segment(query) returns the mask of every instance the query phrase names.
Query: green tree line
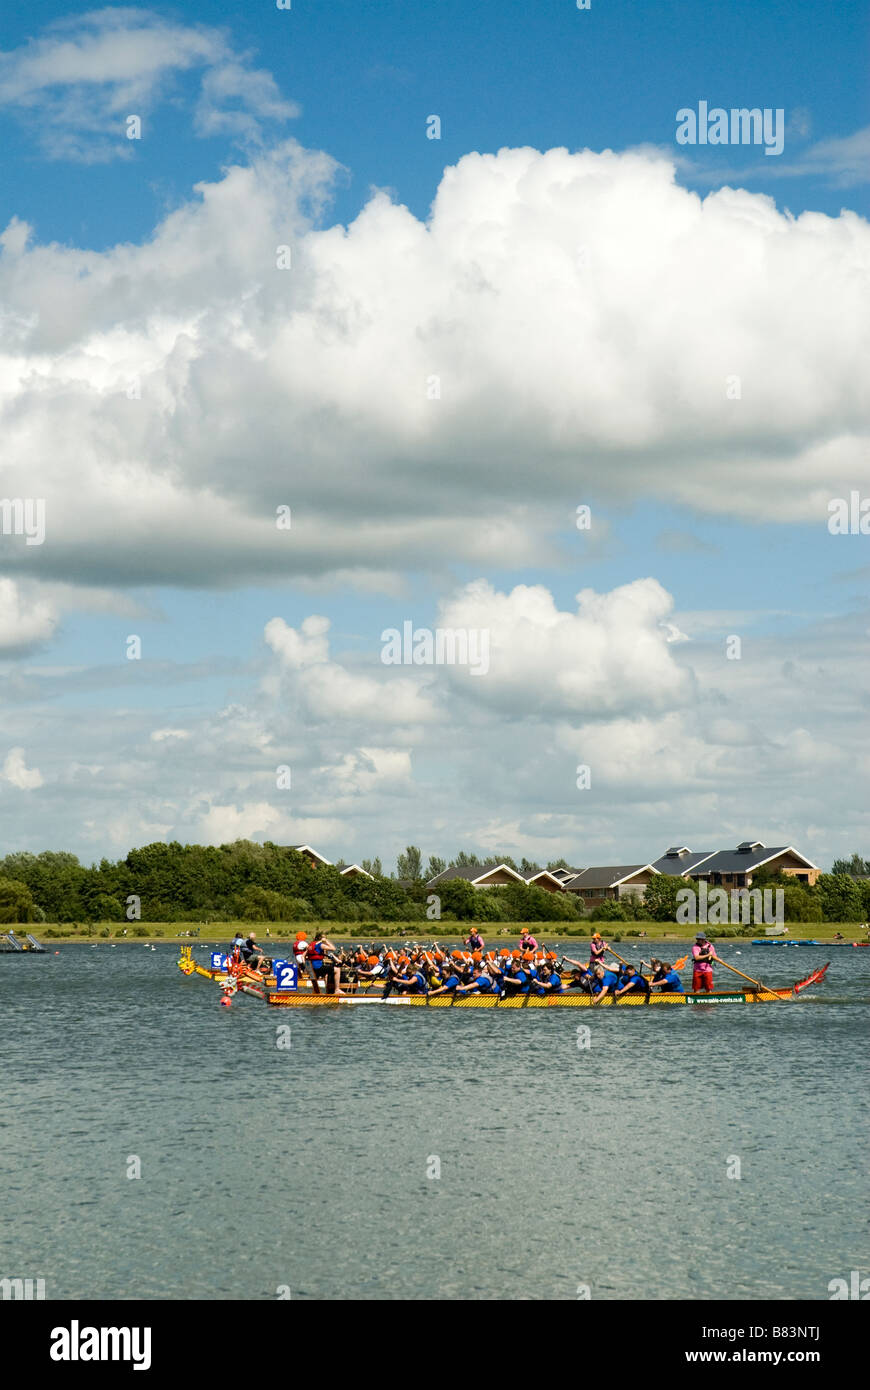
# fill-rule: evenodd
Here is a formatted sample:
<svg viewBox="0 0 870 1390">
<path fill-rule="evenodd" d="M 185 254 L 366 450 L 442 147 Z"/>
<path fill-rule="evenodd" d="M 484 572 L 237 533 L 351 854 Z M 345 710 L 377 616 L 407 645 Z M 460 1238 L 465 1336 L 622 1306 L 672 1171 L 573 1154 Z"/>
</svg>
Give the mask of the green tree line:
<svg viewBox="0 0 870 1390">
<path fill-rule="evenodd" d="M 692 886 L 685 880 L 656 875 L 641 901 L 606 902 L 589 914 L 580 897 L 518 883 L 479 891 L 463 878 L 439 884 L 435 906 L 426 880 L 448 865 L 432 855 L 424 873 L 420 849 L 411 845 L 399 856 L 396 875 L 386 878 L 377 859 L 365 863 L 374 877 L 343 877 L 334 866 L 312 867 L 306 858 L 290 847 L 242 840 L 216 847 L 159 842 L 131 850 L 124 859 L 85 866 L 71 852 L 13 853 L 0 860 L 0 922 L 9 924 L 33 922 L 194 922 L 245 919 L 252 922 L 329 920 L 346 922 L 439 920 L 487 922 L 569 922 L 585 920 L 675 920 L 678 890 Z M 814 888 L 762 870 L 754 876 L 753 887 L 782 887 L 787 922 L 856 921 L 870 918 L 870 878 L 854 876 L 853 864 L 868 862 L 857 856 L 837 864 L 838 873 L 822 874 Z M 458 866 L 481 862 L 480 858 L 461 851 L 450 864 Z M 525 873 L 536 871 L 538 866 L 524 859 L 516 868 Z M 489 856 L 491 860 L 513 864 L 508 856 Z"/>
</svg>

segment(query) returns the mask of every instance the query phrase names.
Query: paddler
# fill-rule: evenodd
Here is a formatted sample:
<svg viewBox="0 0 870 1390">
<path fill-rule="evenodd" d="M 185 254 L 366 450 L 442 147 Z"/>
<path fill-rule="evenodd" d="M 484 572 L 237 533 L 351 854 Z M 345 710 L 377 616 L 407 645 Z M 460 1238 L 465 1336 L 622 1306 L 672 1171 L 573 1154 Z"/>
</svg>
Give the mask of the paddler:
<svg viewBox="0 0 870 1390">
<path fill-rule="evenodd" d="M 513 957 L 510 968 L 505 973 L 502 980 L 502 992 L 509 994 L 528 993 L 530 989 L 530 977 L 524 962 L 517 957 Z"/>
<path fill-rule="evenodd" d="M 241 953 L 246 966 L 251 970 L 260 971 L 271 965 L 271 961 L 265 956 L 256 940 L 256 932 L 252 930 L 243 945 Z"/>
<path fill-rule="evenodd" d="M 696 938 L 696 943 L 692 946 L 693 969 L 693 976 L 692 989 L 694 993 L 713 991 L 713 961 L 718 959 L 714 947 L 708 940 L 704 932 L 699 932 Z"/>
<path fill-rule="evenodd" d="M 565 993 L 565 986 L 555 966 L 545 962 L 540 968 L 537 979 L 534 984 L 534 992 L 541 997 L 545 997 L 549 994 L 560 994 Z"/>
<path fill-rule="evenodd" d="M 651 963 L 656 967 L 655 973 L 650 985 L 651 989 L 658 988 L 668 992 L 677 993 L 683 993 L 683 988 L 679 975 L 671 963 L 656 961 Z"/>
<path fill-rule="evenodd" d="M 641 993 L 648 996 L 650 991 L 649 982 L 641 975 L 632 964 L 625 964 L 620 971 L 614 991 L 614 998 L 617 999 L 628 993 Z"/>
<path fill-rule="evenodd" d="M 430 990 L 428 997 L 432 998 L 447 992 L 454 993 L 462 982 L 459 964 L 454 961 L 447 961 L 444 968 L 444 982 L 437 988 Z"/>
<path fill-rule="evenodd" d="M 312 983 L 315 992 L 320 993 L 320 980 L 327 984 L 327 974 L 328 966 L 326 956 L 327 952 L 333 953 L 333 961 L 331 965 L 331 972 L 336 994 L 343 993 L 338 986 L 340 982 L 340 968 L 338 969 L 337 984 L 336 980 L 334 959 L 335 947 L 322 932 L 317 932 L 306 952 L 306 961 L 311 973 Z"/>
<path fill-rule="evenodd" d="M 404 993 L 425 994 L 429 992 L 427 979 L 422 966 L 408 962 L 404 969 L 392 979 L 392 985 Z"/>
<path fill-rule="evenodd" d="M 592 982 L 592 991 L 594 996 L 593 1005 L 599 1005 L 607 995 L 613 992 L 617 984 L 617 974 L 605 968 L 604 964 L 598 963 L 592 967 L 593 984 Z"/>
<path fill-rule="evenodd" d="M 305 931 L 298 931 L 292 948 L 296 964 L 300 972 L 306 970 L 307 956 L 309 945 Z"/>
<path fill-rule="evenodd" d="M 580 987 L 583 992 L 588 993 L 592 992 L 593 977 L 587 963 L 563 956 L 561 965 L 569 964 L 575 967 L 570 980 L 571 986 Z"/>
<path fill-rule="evenodd" d="M 464 995 L 474 993 L 486 993 L 492 991 L 492 981 L 480 964 L 475 963 L 469 979 L 462 982 L 456 989 L 456 995 Z"/>
<path fill-rule="evenodd" d="M 605 965 L 604 957 L 609 949 L 608 943 L 604 940 L 599 932 L 595 931 L 590 940 L 590 952 L 588 964 L 590 968 L 598 964 Z"/>
</svg>

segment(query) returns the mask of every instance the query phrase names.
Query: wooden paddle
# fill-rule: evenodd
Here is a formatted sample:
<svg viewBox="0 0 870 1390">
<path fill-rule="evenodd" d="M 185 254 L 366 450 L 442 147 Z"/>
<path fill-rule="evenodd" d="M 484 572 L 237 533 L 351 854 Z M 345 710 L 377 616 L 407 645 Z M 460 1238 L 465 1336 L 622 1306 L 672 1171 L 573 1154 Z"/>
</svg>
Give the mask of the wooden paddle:
<svg viewBox="0 0 870 1390">
<path fill-rule="evenodd" d="M 757 990 L 774 995 L 779 999 L 784 1001 L 782 996 L 772 989 L 761 982 L 747 975 L 718 956 L 714 958 L 716 962 L 723 965 L 734 973 L 753 984 Z"/>
<path fill-rule="evenodd" d="M 673 965 L 674 970 L 678 971 L 684 968 L 689 958 L 685 956 L 675 961 Z M 608 947 L 612 954 L 616 956 L 623 963 L 628 964 L 612 947 Z M 640 963 L 642 968 L 645 964 L 651 967 L 651 963 L 647 962 L 642 959 Z"/>
</svg>

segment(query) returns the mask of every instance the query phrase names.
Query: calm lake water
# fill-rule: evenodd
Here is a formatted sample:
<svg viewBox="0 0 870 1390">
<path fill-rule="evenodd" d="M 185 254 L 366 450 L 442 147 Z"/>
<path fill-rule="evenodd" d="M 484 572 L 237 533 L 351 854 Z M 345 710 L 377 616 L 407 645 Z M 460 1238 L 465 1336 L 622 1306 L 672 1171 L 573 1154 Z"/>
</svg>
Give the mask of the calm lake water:
<svg viewBox="0 0 870 1390">
<path fill-rule="evenodd" d="M 223 1010 L 214 985 L 176 970 L 177 946 L 61 946 L 58 955 L 0 958 L 0 1022 L 4 1062 L 0 1120 L 0 1277 L 44 1277 L 49 1299 L 268 1299 L 285 1285 L 294 1299 L 574 1299 L 583 1283 L 596 1299 L 827 1298 L 830 1279 L 868 1268 L 867 1210 L 869 950 L 722 946 L 723 955 L 772 984 L 791 982 L 830 957 L 828 979 L 795 1004 L 621 1011 L 319 1010 L 278 1013 L 247 997 Z M 578 1025 L 592 1027 L 590 1048 L 578 1049 Z M 290 1024 L 291 1047 L 277 1048 L 277 1028 Z M 141 1179 L 126 1177 L 131 1154 L 141 1159 Z"/>
</svg>

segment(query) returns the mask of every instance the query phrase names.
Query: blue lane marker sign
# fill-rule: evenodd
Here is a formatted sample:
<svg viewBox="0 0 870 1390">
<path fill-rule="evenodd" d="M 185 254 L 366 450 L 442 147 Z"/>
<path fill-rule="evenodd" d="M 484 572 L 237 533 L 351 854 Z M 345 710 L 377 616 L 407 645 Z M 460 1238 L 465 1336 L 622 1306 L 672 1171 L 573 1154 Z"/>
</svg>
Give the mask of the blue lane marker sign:
<svg viewBox="0 0 870 1390">
<path fill-rule="evenodd" d="M 276 991 L 296 991 L 298 987 L 298 967 L 295 963 L 284 960 L 278 960 L 273 963 L 276 981 Z"/>
</svg>

